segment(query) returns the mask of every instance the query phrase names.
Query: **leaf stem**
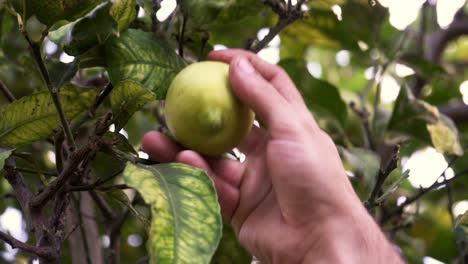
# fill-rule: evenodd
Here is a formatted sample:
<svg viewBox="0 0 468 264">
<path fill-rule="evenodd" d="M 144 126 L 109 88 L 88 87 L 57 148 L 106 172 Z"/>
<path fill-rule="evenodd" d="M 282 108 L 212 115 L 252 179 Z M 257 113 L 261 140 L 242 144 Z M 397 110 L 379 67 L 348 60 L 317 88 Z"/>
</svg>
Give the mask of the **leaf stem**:
<svg viewBox="0 0 468 264">
<path fill-rule="evenodd" d="M 12 102 L 16 100 L 15 96 L 13 94 L 4 83 L 0 80 L 0 90 L 8 100 L 10 102 Z"/>
</svg>

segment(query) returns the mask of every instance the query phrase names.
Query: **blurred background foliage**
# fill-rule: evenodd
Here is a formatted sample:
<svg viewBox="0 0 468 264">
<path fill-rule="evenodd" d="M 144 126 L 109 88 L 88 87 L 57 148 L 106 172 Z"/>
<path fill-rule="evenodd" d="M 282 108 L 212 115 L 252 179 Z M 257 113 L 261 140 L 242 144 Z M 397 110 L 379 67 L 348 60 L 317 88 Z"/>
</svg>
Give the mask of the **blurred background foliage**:
<svg viewBox="0 0 468 264">
<path fill-rule="evenodd" d="M 204 59 L 208 51 L 226 48 L 256 48 L 269 33 L 273 37 L 259 52 L 259 56 L 284 68 L 295 82 L 322 128 L 331 135 L 338 147 L 353 185 L 364 202 L 371 203 L 370 210 L 409 263 L 462 263 L 468 259 L 468 230 L 465 212 L 468 208 L 468 176 L 464 175 L 468 165 L 468 68 L 468 6 L 464 0 L 411 1 L 335 0 L 318 0 L 302 1 L 301 15 L 285 27 L 281 27 L 282 15 L 274 9 L 275 5 L 287 6 L 289 1 L 255 0 L 215 1 L 160 1 L 138 0 L 134 6 L 125 7 L 121 13 L 128 13 L 115 24 L 98 23 L 91 17 L 66 35 L 59 27 L 85 14 L 88 10 L 80 10 L 79 14 L 67 14 L 52 21 L 45 15 L 27 17 L 27 34 L 31 40 L 38 42 L 53 81 L 63 84 L 69 81 L 82 90 L 102 90 L 109 80 L 104 54 L 114 53 L 100 39 L 121 34 L 127 27 L 154 32 L 155 36 L 190 62 Z M 25 38 L 18 28 L 18 19 L 10 13 L 19 4 L 0 0 L 0 80 L 18 99 L 46 89 Z M 142 136 L 147 131 L 163 128 L 161 102 L 153 101 L 144 106 L 131 117 L 120 132 L 135 149 L 139 149 Z M 146 234 L 145 227 L 136 215 L 130 215 L 121 228 L 121 263 L 144 263 Z M 43 172 L 55 171 L 54 147 L 44 141 L 37 141 L 32 144 L 16 148 L 17 166 Z M 4 198 L 0 200 L 0 228 L 20 237 L 28 238 L 18 205 L 7 182 L 1 179 L 0 192 Z M 92 163 L 92 178 L 103 178 L 122 169 L 124 164 L 113 156 L 100 152 Z M 29 255 L 4 247 L 0 256 L 5 263 L 28 263 Z M 27 183 L 38 191 L 42 182 L 36 172 L 24 172 Z M 105 193 L 112 208 L 123 208 L 118 194 Z M 97 221 L 100 233 L 105 234 L 106 220 L 97 214 Z M 68 244 L 65 245 L 63 263 L 72 263 Z M 86 134 L 95 119 L 88 121 L 78 133 Z M 101 115 L 111 108 L 107 99 L 98 111 Z M 103 234 L 100 238 L 103 248 L 109 247 L 109 237 Z M 453 181 L 435 187 L 432 183 L 456 177 Z M 135 209 L 147 217 L 149 211 L 139 204 Z M 0 96 L 0 108 L 10 104 L 5 96 Z M 393 167 L 387 167 L 395 154 L 399 157 Z M 417 197 L 413 203 L 404 204 L 412 197 Z M 121 176 L 112 180 L 121 184 Z M 419 197 L 426 187 L 431 189 Z M 144 153 L 139 152 L 140 157 L 146 158 Z"/>
</svg>

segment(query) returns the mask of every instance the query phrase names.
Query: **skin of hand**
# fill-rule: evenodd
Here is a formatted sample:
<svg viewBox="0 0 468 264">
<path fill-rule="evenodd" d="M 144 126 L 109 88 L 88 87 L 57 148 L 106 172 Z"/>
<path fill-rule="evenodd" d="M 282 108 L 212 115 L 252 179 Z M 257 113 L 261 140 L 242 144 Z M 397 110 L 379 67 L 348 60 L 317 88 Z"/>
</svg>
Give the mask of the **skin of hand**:
<svg viewBox="0 0 468 264">
<path fill-rule="evenodd" d="M 234 94 L 244 103 L 250 107 L 265 124 L 266 129 L 254 127 L 248 136 L 237 148 L 246 155 L 246 160 L 242 162 L 228 159 L 203 157 L 193 151 L 185 150 L 160 132 L 150 132 L 145 135 L 142 142 L 142 148 L 152 159 L 162 162 L 179 162 L 198 167 L 206 171 L 214 181 L 217 191 L 224 221 L 232 224 L 242 245 L 263 263 L 402 263 L 400 258 L 361 203 L 354 191 L 346 175 L 336 148 L 329 136 L 319 128 L 297 89 L 284 70 L 277 66 L 266 62 L 250 52 L 232 49 L 212 52 L 208 55 L 210 60 L 222 61 L 230 64 L 229 77 Z"/>
</svg>

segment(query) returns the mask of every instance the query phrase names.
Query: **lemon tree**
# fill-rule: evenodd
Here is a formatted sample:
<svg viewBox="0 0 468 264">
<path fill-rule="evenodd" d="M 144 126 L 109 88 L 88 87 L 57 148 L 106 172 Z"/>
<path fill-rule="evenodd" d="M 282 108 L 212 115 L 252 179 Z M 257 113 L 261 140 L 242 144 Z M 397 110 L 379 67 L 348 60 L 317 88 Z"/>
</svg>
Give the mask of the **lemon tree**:
<svg viewBox="0 0 468 264">
<path fill-rule="evenodd" d="M 260 51 L 259 55 L 282 67 L 297 87 L 318 124 L 334 140 L 355 191 L 408 263 L 423 263 L 428 256 L 445 263 L 462 263 L 468 254 L 466 220 L 468 156 L 468 113 L 466 103 L 466 60 L 468 52 L 465 38 L 467 3 L 458 12 L 451 24 L 441 27 L 433 17 L 437 11 L 431 0 L 420 11 L 420 18 L 403 31 L 393 27 L 387 6 L 398 2 L 357 0 L 270 1 L 248 0 L 0 0 L 0 191 L 0 214 L 3 220 L 14 214 L 28 235 L 15 240 L 9 227 L 12 221 L 2 221 L 0 239 L 19 251 L 9 251 L 9 247 L 0 247 L 0 263 L 27 263 L 150 263 L 251 264 L 253 256 L 242 247 L 229 223 L 223 223 L 216 188 L 206 171 L 178 163 L 157 163 L 139 150 L 144 133 L 156 130 L 178 142 L 182 148 L 194 150 L 210 159 L 223 158 L 244 139 L 252 127 L 254 113 L 239 100 L 229 82 L 229 65 L 206 60 L 209 51 L 226 47 Z M 447 172 L 429 187 L 414 186 L 414 173 L 405 169 L 405 161 L 426 151 L 438 152 L 447 163 Z M 424 179 L 443 173 L 431 168 L 435 161 L 427 160 Z"/>
</svg>

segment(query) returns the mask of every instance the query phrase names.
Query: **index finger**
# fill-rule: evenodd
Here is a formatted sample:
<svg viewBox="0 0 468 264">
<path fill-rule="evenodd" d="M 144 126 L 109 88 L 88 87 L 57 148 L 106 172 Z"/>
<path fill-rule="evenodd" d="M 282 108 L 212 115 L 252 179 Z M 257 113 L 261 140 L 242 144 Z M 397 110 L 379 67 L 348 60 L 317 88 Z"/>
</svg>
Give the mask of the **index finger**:
<svg viewBox="0 0 468 264">
<path fill-rule="evenodd" d="M 244 57 L 248 59 L 257 71 L 264 79 L 272 84 L 272 85 L 287 102 L 294 106 L 300 105 L 300 106 L 304 105 L 302 97 L 291 80 L 286 72 L 280 67 L 274 64 L 272 64 L 260 58 L 254 53 L 245 50 L 237 49 L 228 49 L 226 50 L 213 51 L 208 54 L 208 59 L 229 63 L 237 57 Z"/>
</svg>

